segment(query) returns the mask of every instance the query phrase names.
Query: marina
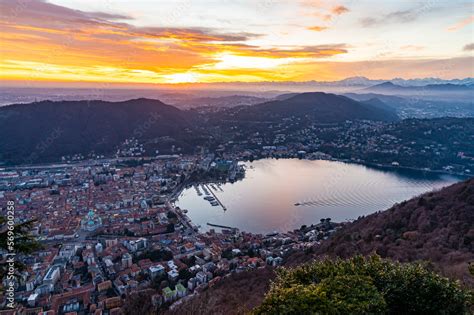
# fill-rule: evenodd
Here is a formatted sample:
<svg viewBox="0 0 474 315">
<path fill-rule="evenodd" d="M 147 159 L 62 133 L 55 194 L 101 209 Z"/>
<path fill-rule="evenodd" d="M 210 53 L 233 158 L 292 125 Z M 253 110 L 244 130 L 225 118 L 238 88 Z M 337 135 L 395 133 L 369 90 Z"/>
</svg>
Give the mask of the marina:
<svg viewBox="0 0 474 315">
<path fill-rule="evenodd" d="M 193 185 L 195 191 L 197 196 L 203 196 L 204 191 L 204 195 L 203 199 L 209 202 L 210 205 L 214 207 L 220 206 L 225 212 L 227 210 L 226 206 L 222 203 L 215 193 L 219 191 L 224 192 L 219 184 L 203 184 L 201 185 Z"/>
<path fill-rule="evenodd" d="M 213 195 L 214 201 L 212 202 L 211 200 L 211 205 L 214 206 L 220 205 L 223 210 L 226 211 L 227 209 L 224 205 L 219 199 L 215 193 L 210 189 L 207 190 Z M 211 187 L 213 186 L 212 184 Z"/>
<path fill-rule="evenodd" d="M 196 193 L 198 196 L 202 196 L 202 192 L 200 190 L 198 185 L 194 185 L 194 187 L 196 191 Z"/>
</svg>

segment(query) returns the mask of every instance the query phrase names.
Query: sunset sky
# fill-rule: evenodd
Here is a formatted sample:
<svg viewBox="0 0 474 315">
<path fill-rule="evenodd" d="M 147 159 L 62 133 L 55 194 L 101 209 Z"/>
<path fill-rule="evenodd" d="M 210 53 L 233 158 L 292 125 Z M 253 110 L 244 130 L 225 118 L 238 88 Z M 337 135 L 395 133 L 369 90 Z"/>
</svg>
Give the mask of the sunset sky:
<svg viewBox="0 0 474 315">
<path fill-rule="evenodd" d="M 337 80 L 348 77 L 363 76 L 375 79 L 435 77 L 446 78 L 474 77 L 474 3 L 470 1 L 381 1 L 265 0 L 216 0 L 212 1 L 184 0 L 171 1 L 165 0 L 96 0 L 92 1 L 70 0 L 0 0 L 1 26 L 0 47 L 1 51 L 0 70 L 3 82 L 42 81 L 152 83 L 177 83 L 200 82 Z"/>
</svg>

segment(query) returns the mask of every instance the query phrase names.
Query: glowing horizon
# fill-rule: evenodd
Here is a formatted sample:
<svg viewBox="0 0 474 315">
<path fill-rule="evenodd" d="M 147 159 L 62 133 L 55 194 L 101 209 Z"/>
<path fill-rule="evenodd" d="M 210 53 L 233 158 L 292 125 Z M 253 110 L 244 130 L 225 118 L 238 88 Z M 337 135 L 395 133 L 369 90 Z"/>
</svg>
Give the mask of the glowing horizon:
<svg viewBox="0 0 474 315">
<path fill-rule="evenodd" d="M 152 4 L 146 1 L 116 1 L 104 0 L 89 2 L 74 0 L 5 0 L 0 3 L 1 24 L 0 51 L 0 80 L 20 82 L 92 82 L 142 84 L 167 84 L 186 83 L 339 80 L 347 77 L 364 76 L 373 79 L 436 77 L 445 79 L 474 77 L 474 5 L 468 1 L 405 3 L 386 1 L 375 7 L 371 1 L 354 2 L 349 0 L 337 2 L 318 0 L 283 1 L 162 1 Z"/>
</svg>

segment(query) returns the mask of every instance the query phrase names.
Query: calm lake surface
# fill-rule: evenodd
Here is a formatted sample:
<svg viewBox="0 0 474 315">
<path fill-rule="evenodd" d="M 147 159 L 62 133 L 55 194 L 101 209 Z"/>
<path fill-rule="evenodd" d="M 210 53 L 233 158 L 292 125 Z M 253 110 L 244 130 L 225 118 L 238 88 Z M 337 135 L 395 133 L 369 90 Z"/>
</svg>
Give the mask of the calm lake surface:
<svg viewBox="0 0 474 315">
<path fill-rule="evenodd" d="M 183 209 L 187 209 L 189 218 L 204 231 L 210 229 L 207 223 L 236 227 L 247 232 L 264 233 L 275 231 L 286 231 L 319 222 L 321 218 L 329 218 L 337 222 L 354 219 L 361 215 L 369 214 L 379 210 L 385 210 L 394 204 L 426 192 L 441 188 L 463 179 L 455 176 L 412 171 L 380 170 L 359 165 L 340 162 L 318 160 L 314 161 L 291 159 L 266 159 L 245 163 L 246 173 L 244 180 L 233 183 L 207 185 L 226 208 L 225 212 L 221 206 L 213 206 L 206 200 L 202 185 L 198 186 L 203 196 L 198 195 L 194 186 L 184 190 L 175 203 Z"/>
</svg>

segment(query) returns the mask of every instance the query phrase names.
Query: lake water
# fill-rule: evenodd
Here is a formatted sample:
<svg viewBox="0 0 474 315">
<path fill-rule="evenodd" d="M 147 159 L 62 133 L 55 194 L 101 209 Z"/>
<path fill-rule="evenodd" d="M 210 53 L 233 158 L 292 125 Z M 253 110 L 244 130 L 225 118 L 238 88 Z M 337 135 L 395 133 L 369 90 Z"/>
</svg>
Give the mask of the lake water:
<svg viewBox="0 0 474 315">
<path fill-rule="evenodd" d="M 319 160 L 315 161 L 292 159 L 265 159 L 246 163 L 246 174 L 243 180 L 233 183 L 207 185 L 226 208 L 225 212 L 221 206 L 213 206 L 202 198 L 206 195 L 198 196 L 195 188 L 191 187 L 184 190 L 175 203 L 183 209 L 187 209 L 189 218 L 204 231 L 210 229 L 207 223 L 236 227 L 247 232 L 264 233 L 275 231 L 286 231 L 319 222 L 321 218 L 329 218 L 337 222 L 355 219 L 360 216 L 387 209 L 394 204 L 426 192 L 452 184 L 463 179 L 455 176 L 412 171 L 380 170 L 359 165 L 340 162 Z"/>
</svg>

